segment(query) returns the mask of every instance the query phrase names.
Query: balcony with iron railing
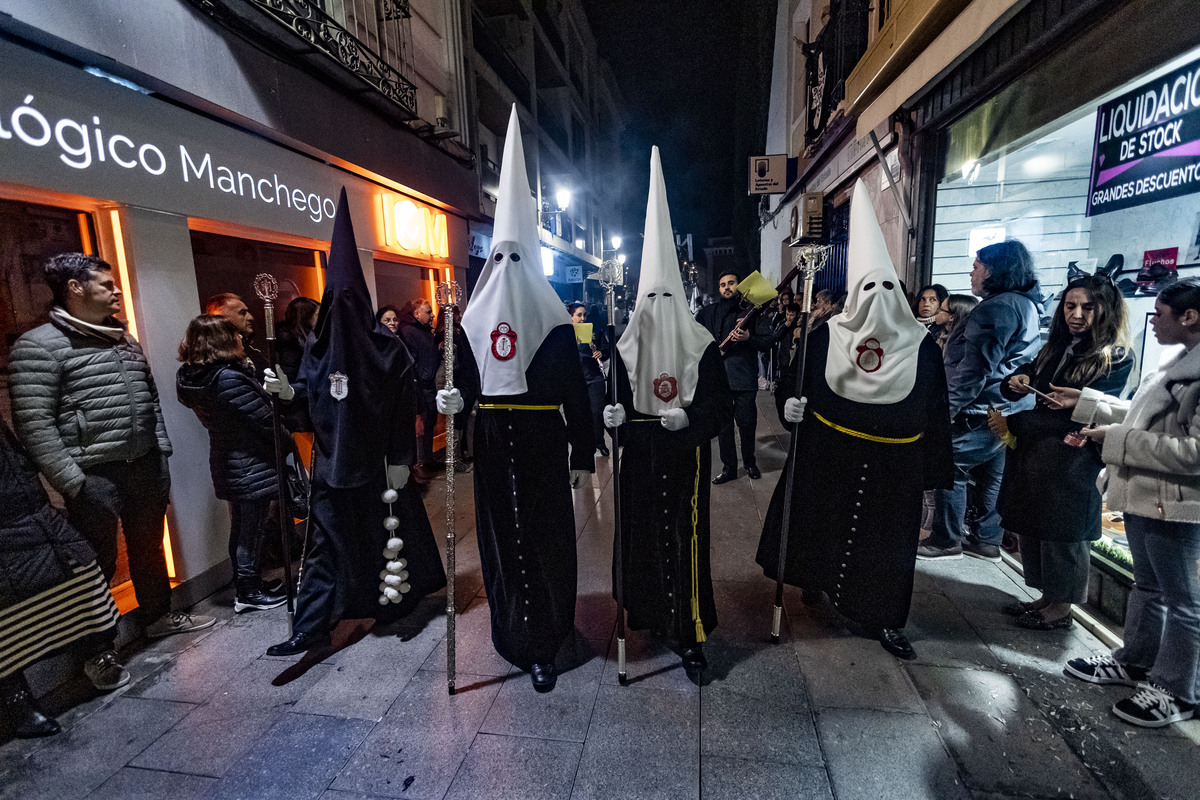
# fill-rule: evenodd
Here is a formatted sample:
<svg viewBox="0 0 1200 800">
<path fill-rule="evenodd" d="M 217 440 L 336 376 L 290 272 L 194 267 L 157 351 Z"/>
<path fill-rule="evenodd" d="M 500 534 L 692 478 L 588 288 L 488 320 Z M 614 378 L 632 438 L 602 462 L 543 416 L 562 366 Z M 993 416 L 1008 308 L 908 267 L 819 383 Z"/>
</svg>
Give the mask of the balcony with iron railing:
<svg viewBox="0 0 1200 800">
<path fill-rule="evenodd" d="M 190 0 L 202 11 L 248 39 L 274 52 L 282 58 L 322 75 L 350 94 L 402 120 L 417 119 L 416 86 L 398 70 L 326 12 L 316 0 Z M 408 0 L 385 0 L 385 12 L 400 14 L 407 10 Z"/>
</svg>

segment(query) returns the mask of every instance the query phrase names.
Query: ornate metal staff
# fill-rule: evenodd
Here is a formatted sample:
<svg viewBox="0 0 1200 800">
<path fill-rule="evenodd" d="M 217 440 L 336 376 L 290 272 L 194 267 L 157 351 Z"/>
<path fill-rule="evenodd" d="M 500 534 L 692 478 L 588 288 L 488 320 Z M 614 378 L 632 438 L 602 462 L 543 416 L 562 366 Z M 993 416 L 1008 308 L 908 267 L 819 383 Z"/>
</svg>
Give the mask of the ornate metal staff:
<svg viewBox="0 0 1200 800">
<path fill-rule="evenodd" d="M 828 257 L 828 248 L 817 245 L 805 245 L 795 252 L 794 265 L 803 272 L 803 291 L 802 310 L 798 323 L 800 334 L 798 346 L 795 397 L 801 397 L 803 391 L 808 332 L 808 323 L 811 311 L 813 285 L 816 273 L 823 268 Z M 784 575 L 789 534 L 791 529 L 792 507 L 800 425 L 794 423 L 791 432 L 781 523 L 771 641 L 775 644 L 779 644 L 783 599 Z"/>
<path fill-rule="evenodd" d="M 624 595 L 623 545 L 620 488 L 620 462 L 621 456 L 618 427 L 611 430 L 612 446 L 611 456 L 614 512 L 614 591 L 617 607 L 618 678 L 620 685 L 627 685 Z M 597 278 L 606 292 L 607 314 L 607 330 L 610 350 L 611 402 L 615 406 L 618 402 L 616 374 L 617 352 L 615 310 L 615 288 L 623 283 L 623 265 L 615 259 L 608 259 L 602 262 Z"/>
<path fill-rule="evenodd" d="M 456 534 L 454 494 L 456 435 L 453 415 L 446 415 L 446 518 L 447 620 L 447 682 L 449 695 L 455 695 L 455 555 Z M 460 289 L 456 281 L 439 283 L 436 292 L 436 299 L 445 318 L 444 333 L 445 388 L 451 391 L 454 387 L 453 373 L 454 361 L 454 308 L 458 301 Z"/>
<path fill-rule="evenodd" d="M 293 628 L 295 604 L 291 572 L 290 532 L 293 524 L 287 500 L 286 483 L 286 472 L 281 419 L 278 396 L 272 395 L 270 400 L 274 438 L 274 452 L 277 477 L 277 492 L 278 520 L 280 529 L 284 579 L 287 602 L 287 614 L 289 637 L 294 633 Z M 279 370 L 275 352 L 275 327 L 273 302 L 278 293 L 278 283 L 271 274 L 261 273 L 254 278 L 253 287 L 259 298 L 263 300 L 267 350 L 267 358 L 273 369 Z"/>
</svg>

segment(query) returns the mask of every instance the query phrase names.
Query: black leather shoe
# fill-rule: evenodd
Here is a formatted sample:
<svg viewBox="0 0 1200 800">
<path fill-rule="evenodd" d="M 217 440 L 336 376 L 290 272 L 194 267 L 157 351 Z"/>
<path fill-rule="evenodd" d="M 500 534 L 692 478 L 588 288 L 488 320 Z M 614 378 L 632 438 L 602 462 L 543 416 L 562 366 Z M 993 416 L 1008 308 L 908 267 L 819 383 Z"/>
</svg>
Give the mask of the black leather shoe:
<svg viewBox="0 0 1200 800">
<path fill-rule="evenodd" d="M 898 657 L 907 660 L 914 660 L 917 656 L 911 644 L 900 629 L 884 628 L 879 631 L 878 640 L 885 650 Z"/>
<path fill-rule="evenodd" d="M 54 735 L 61 731 L 61 727 L 55 719 L 44 714 L 37 706 L 29 691 L 22 689 L 4 698 L 3 705 L 13 724 L 13 733 L 17 738 L 24 739 L 36 738 Z"/>
<path fill-rule="evenodd" d="M 736 470 L 732 470 L 725 468 L 714 478 L 712 480 L 712 485 L 720 485 L 732 481 L 736 479 Z"/>
<path fill-rule="evenodd" d="M 272 646 L 267 649 L 267 655 L 274 656 L 286 656 L 293 655 L 313 649 L 330 645 L 331 641 L 329 634 L 297 633 L 288 640 Z"/>
<path fill-rule="evenodd" d="M 690 671 L 702 671 L 708 667 L 708 662 L 701 645 L 697 644 L 684 650 L 681 657 L 685 670 Z"/>
<path fill-rule="evenodd" d="M 602 444 L 599 447 L 600 456 L 604 457 L 608 457 L 611 455 L 610 451 L 608 447 Z"/>
<path fill-rule="evenodd" d="M 761 473 L 756 465 L 751 465 L 746 467 L 747 474 L 751 480 L 756 480 L 761 478 Z"/>
<path fill-rule="evenodd" d="M 546 693 L 552 691 L 556 685 L 557 676 L 553 664 L 533 664 L 530 671 L 533 687 L 537 693 Z"/>
</svg>

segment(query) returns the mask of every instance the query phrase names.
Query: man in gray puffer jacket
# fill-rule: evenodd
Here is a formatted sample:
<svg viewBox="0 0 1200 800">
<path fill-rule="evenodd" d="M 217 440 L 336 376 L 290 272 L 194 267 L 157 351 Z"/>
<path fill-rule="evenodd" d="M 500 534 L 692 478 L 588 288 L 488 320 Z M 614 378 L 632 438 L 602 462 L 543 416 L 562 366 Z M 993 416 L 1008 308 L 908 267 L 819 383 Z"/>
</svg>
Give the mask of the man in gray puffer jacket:
<svg viewBox="0 0 1200 800">
<path fill-rule="evenodd" d="M 114 316 L 121 310 L 121 289 L 116 286 L 110 265 L 97 257 L 76 253 L 55 255 L 45 264 L 45 277 L 55 297 L 50 321 L 20 336 L 10 354 L 10 393 L 15 429 L 31 457 L 54 488 L 63 495 L 70 520 L 95 549 L 103 575 L 111 581 L 116 568 L 118 521 L 123 529 L 132 581 L 148 636 L 158 637 L 212 626 L 214 619 L 170 612 L 170 587 L 162 544 L 170 481 L 167 459 L 171 451 L 153 377 L 140 345 Z"/>
</svg>

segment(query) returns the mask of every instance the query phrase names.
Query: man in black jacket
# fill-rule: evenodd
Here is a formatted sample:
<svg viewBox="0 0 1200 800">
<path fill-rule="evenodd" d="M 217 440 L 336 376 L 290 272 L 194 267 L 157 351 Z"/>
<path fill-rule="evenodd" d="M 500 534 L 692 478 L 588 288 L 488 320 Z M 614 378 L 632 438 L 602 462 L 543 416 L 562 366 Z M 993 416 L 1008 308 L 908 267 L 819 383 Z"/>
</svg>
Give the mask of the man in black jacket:
<svg viewBox="0 0 1200 800">
<path fill-rule="evenodd" d="M 110 265 L 97 257 L 70 252 L 49 259 L 44 275 L 55 297 L 51 321 L 20 336 L 11 352 L 9 388 L 16 431 L 39 469 L 64 499 L 70 520 L 95 549 L 103 575 L 111 582 L 116 568 L 118 523 L 124 536 L 132 581 L 147 635 L 153 638 L 213 626 L 214 618 L 171 612 L 170 587 L 163 548 L 164 518 L 171 483 L 166 460 L 171 452 L 153 377 L 141 347 L 114 315 L 121 311 L 121 289 L 116 285 Z"/>
<path fill-rule="evenodd" d="M 427 483 L 432 467 L 433 446 L 437 414 L 435 405 L 436 377 L 441 361 L 432 326 L 432 309 L 429 299 L 419 297 L 409 302 L 399 324 L 397 334 L 404 343 L 413 359 L 418 392 L 417 401 L 417 472 L 419 481 Z"/>
<path fill-rule="evenodd" d="M 737 453 L 734 437 L 735 422 L 740 433 L 742 460 L 750 479 L 761 478 L 755 456 L 755 437 L 757 421 L 756 394 L 758 387 L 757 353 L 768 351 L 773 341 L 767 323 L 761 317 L 747 330 L 740 330 L 723 349 L 723 362 L 734 399 L 734 418 L 721 431 L 718 437 L 720 457 L 724 468 L 711 482 L 717 486 L 737 478 Z M 734 271 L 726 271 L 719 276 L 720 300 L 700 309 L 696 316 L 697 321 L 712 333 L 719 345 L 750 310 L 738 289 L 739 278 Z"/>
</svg>

